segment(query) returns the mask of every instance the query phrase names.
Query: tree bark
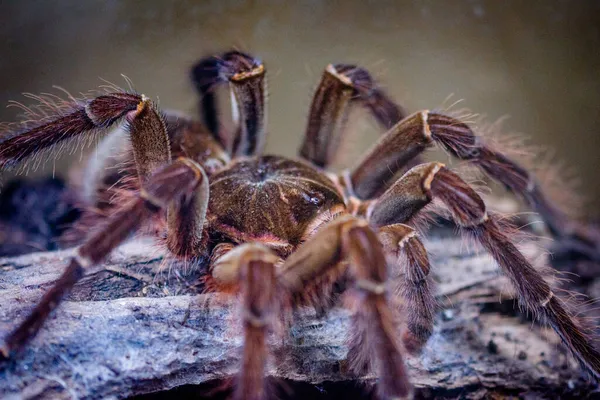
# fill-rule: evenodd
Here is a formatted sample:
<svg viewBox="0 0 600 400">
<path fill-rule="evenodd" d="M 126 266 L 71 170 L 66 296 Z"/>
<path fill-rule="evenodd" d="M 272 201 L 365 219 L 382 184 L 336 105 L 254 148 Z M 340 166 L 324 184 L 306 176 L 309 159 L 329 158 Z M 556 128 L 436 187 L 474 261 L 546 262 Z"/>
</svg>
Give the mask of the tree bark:
<svg viewBox="0 0 600 400">
<path fill-rule="evenodd" d="M 233 377 L 237 373 L 241 340 L 237 323 L 235 301 L 221 294 L 201 293 L 200 270 L 182 277 L 180 265 L 166 262 L 162 252 L 145 239 L 134 239 L 112 254 L 104 269 L 85 278 L 73 291 L 22 353 L 15 359 L 0 366 L 0 398 L 68 399 L 125 398 L 187 385 L 195 385 Z M 499 275 L 493 262 L 475 246 L 468 247 L 449 230 L 435 230 L 427 240 L 440 306 L 434 334 L 420 356 L 407 357 L 411 379 L 416 388 L 416 396 L 424 398 L 482 398 L 493 394 L 549 397 L 586 395 L 594 387 L 562 346 L 553 331 L 535 324 L 517 312 L 506 279 Z M 312 310 L 302 310 L 288 332 L 270 338 L 272 353 L 269 376 L 317 385 L 324 382 L 357 381 L 371 385 L 376 381 L 372 375 L 355 377 L 347 369 L 345 335 L 349 328 L 349 313 L 338 305 L 321 318 Z M 38 253 L 0 260 L 0 335 L 4 335 L 19 323 L 66 266 L 72 250 Z M 540 253 L 535 243 L 527 243 L 523 249 L 534 257 Z"/>
</svg>

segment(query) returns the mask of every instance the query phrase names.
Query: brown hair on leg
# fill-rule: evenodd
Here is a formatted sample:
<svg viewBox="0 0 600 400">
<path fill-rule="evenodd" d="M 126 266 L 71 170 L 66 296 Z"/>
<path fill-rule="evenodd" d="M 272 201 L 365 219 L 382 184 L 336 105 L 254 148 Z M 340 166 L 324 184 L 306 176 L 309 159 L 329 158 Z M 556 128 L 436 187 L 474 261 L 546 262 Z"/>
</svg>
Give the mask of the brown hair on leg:
<svg viewBox="0 0 600 400">
<path fill-rule="evenodd" d="M 132 111 L 127 114 L 128 129 L 131 139 L 134 158 L 139 180 L 142 185 L 149 179 L 152 173 L 160 167 L 165 165 L 171 161 L 170 143 L 165 124 L 162 117 L 159 112 L 149 99 L 143 97 L 136 110 Z"/>
<path fill-rule="evenodd" d="M 303 143 L 299 152 L 300 156 L 324 169 L 330 163 L 339 144 L 342 132 L 347 120 L 351 100 L 354 90 L 350 82 L 346 79 L 341 79 L 334 66 L 328 65 L 324 72 L 318 87 L 314 93 Z"/>
<path fill-rule="evenodd" d="M 381 227 L 378 235 L 388 256 L 388 262 L 390 266 L 390 278 L 394 285 L 395 292 L 403 301 L 403 313 L 406 319 L 406 329 L 403 333 L 402 338 L 404 346 L 411 354 L 416 354 L 423 348 L 433 331 L 436 301 L 431 291 L 432 282 L 429 276 L 430 268 L 428 256 L 424 246 L 414 229 L 404 224 L 396 224 Z"/>
<path fill-rule="evenodd" d="M 220 143 L 235 156 L 247 156 L 262 153 L 265 143 L 266 132 L 265 128 L 266 112 L 266 87 L 265 68 L 261 61 L 249 55 L 239 51 L 230 51 L 220 55 L 206 58 L 199 61 L 192 71 L 192 77 L 202 97 L 201 109 L 206 125 Z M 218 112 L 213 91 L 215 84 L 229 82 L 233 102 L 232 106 L 234 121 L 237 125 L 236 131 L 232 138 L 219 134 Z"/>
<path fill-rule="evenodd" d="M 197 184 L 195 190 L 191 191 L 186 195 L 175 201 L 170 204 L 167 211 L 167 233 L 166 244 L 170 252 L 179 257 L 186 259 L 201 254 L 205 254 L 207 250 L 207 237 L 204 233 L 204 227 L 209 198 L 209 180 L 204 170 L 201 166 L 190 159 L 185 158 L 177 160 L 185 164 L 195 172 L 197 177 Z M 187 173 L 186 169 L 182 166 L 178 174 Z M 182 178 L 174 173 L 174 183 Z"/>
<path fill-rule="evenodd" d="M 379 139 L 363 157 L 361 161 L 350 170 L 348 184 L 352 192 L 359 198 L 364 200 L 372 198 L 385 188 L 398 172 L 403 168 L 407 167 L 413 159 L 431 145 L 431 134 L 426 123 L 426 113 L 416 113 L 407 117 L 394 126 Z"/>
<path fill-rule="evenodd" d="M 348 270 L 354 296 L 350 297 L 356 306 L 355 313 L 352 319 L 353 327 L 349 354 L 350 364 L 361 373 L 366 365 L 374 365 L 380 379 L 378 387 L 383 396 L 401 398 L 408 397 L 412 391 L 402 356 L 402 348 L 397 338 L 396 320 L 388 292 L 387 263 L 382 246 L 376 234 L 365 221 L 349 216 L 341 216 L 320 229 L 293 253 L 286 260 L 278 271 L 278 279 L 283 290 L 291 296 L 299 292 L 327 290 L 321 286 L 330 286 Z M 320 282 L 316 286 L 312 282 Z"/>
<path fill-rule="evenodd" d="M 478 166 L 493 179 L 501 183 L 509 190 L 526 201 L 530 207 L 541 215 L 553 236 L 565 240 L 566 245 L 592 259 L 600 260 L 600 233 L 589 225 L 581 223 L 569 217 L 565 211 L 545 193 L 535 176 L 518 163 L 484 142 L 484 138 L 477 136 L 468 125 L 452 117 L 437 113 L 429 113 L 428 120 L 433 139 L 440 144 L 444 149 L 457 158 L 471 162 Z"/>
<path fill-rule="evenodd" d="M 318 87 L 314 93 L 303 143 L 300 150 L 300 155 L 321 168 L 325 168 L 332 162 L 339 150 L 339 144 L 342 137 L 351 111 L 355 105 L 364 105 L 386 131 L 398 122 L 404 118 L 404 112 L 378 85 L 366 69 L 354 65 L 344 64 L 329 64 L 325 69 Z"/>
<path fill-rule="evenodd" d="M 349 347 L 358 351 L 372 353 L 371 357 L 377 367 L 378 385 L 378 390 L 383 398 L 406 398 L 411 396 L 411 387 L 402 355 L 401 347 L 397 339 L 397 331 L 393 312 L 390 306 L 386 291 L 387 277 L 387 265 L 382 246 L 374 232 L 367 227 L 358 225 L 349 228 L 343 240 L 344 252 L 350 256 L 351 262 L 350 268 L 354 281 L 354 289 L 357 299 L 357 312 L 354 322 L 358 324 L 357 332 L 364 332 L 366 343 L 362 339 L 360 344 L 367 345 L 360 349 L 353 344 Z"/>
<path fill-rule="evenodd" d="M 532 174 L 520 165 L 497 150 L 484 143 L 482 137 L 477 136 L 469 126 L 456 118 L 425 110 L 407 117 L 391 129 L 367 152 L 362 161 L 348 172 L 341 174 L 340 181 L 348 192 L 364 200 L 373 198 L 394 183 L 392 179 L 412 158 L 437 142 L 452 155 L 460 159 L 469 161 L 478 166 L 491 177 L 525 200 L 533 210 L 540 213 L 553 236 L 559 238 L 566 249 L 583 255 L 592 260 L 600 260 L 600 230 L 594 226 L 573 219 L 550 198 L 546 194 Z"/>
<path fill-rule="evenodd" d="M 127 93 L 112 93 L 103 95 L 81 103 L 66 103 L 56 107 L 47 106 L 49 115 L 42 114 L 31 115 L 32 121 L 9 124 L 2 131 L 2 139 L 0 139 L 0 168 L 13 166 L 38 153 L 57 144 L 94 130 L 107 128 L 129 112 L 134 111 L 142 101 L 142 95 Z"/>
<path fill-rule="evenodd" d="M 563 342 L 582 366 L 596 378 L 600 377 L 600 353 L 594 346 L 592 337 L 588 335 L 582 326 L 556 295 L 540 273 L 536 270 L 516 247 L 514 243 L 501 227 L 496 216 L 488 214 L 482 199 L 459 176 L 443 167 L 437 173 L 431 183 L 431 194 L 442 200 L 452 213 L 457 224 L 467 233 L 476 238 L 492 256 L 511 281 L 518 294 L 521 304 L 536 315 L 545 319 L 561 338 Z"/>
<path fill-rule="evenodd" d="M 476 192 L 463 180 L 440 163 L 433 163 L 417 166 L 410 170 L 371 205 L 368 214 L 372 225 L 379 226 L 408 221 L 434 198 L 439 198 L 451 212 L 455 222 L 465 232 L 475 237 L 488 251 L 511 281 L 517 291 L 521 304 L 538 316 L 543 316 L 554 329 L 577 360 L 596 377 L 600 377 L 600 354 L 594 346 L 593 339 L 559 299 L 542 276 L 519 251 L 507 233 L 505 227 L 501 227 L 496 216 L 487 213 L 485 204 Z"/>
<path fill-rule="evenodd" d="M 266 398 L 266 382 L 265 378 L 268 355 L 269 354 L 266 341 L 268 334 L 273 327 L 274 322 L 273 317 L 279 312 L 279 301 L 276 296 L 277 285 L 275 273 L 275 264 L 279 259 L 271 250 L 259 244 L 244 244 L 226 252 L 212 270 L 213 277 L 221 284 L 237 284 L 239 288 L 244 340 L 240 370 L 236 383 L 233 396 L 234 400 L 262 400 Z"/>
</svg>

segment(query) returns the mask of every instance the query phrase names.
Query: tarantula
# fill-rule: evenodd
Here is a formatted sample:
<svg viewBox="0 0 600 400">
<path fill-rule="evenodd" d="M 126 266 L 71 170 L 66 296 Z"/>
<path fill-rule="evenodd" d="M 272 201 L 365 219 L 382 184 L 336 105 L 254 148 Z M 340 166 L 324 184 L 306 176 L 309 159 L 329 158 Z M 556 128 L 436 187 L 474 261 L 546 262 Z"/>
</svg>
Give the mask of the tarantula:
<svg viewBox="0 0 600 400">
<path fill-rule="evenodd" d="M 372 365 L 377 370 L 379 394 L 387 398 L 410 398 L 411 388 L 403 358 L 405 352 L 418 353 L 433 332 L 435 302 L 430 289 L 428 256 L 413 224 L 435 198 L 447 208 L 463 233 L 476 239 L 490 253 L 513 284 L 523 306 L 549 323 L 579 362 L 596 378 L 600 376 L 600 355 L 580 325 L 544 279 L 516 247 L 500 217 L 488 211 L 480 196 L 458 175 L 439 162 L 417 164 L 395 179 L 419 154 L 436 143 L 459 159 L 473 162 L 542 213 L 555 236 L 586 238 L 585 233 L 546 198 L 530 173 L 482 141 L 465 122 L 439 112 L 422 111 L 406 116 L 363 68 L 346 64 L 327 65 L 313 100 L 299 160 L 262 154 L 265 141 L 266 97 L 264 63 L 240 51 L 233 51 L 201 60 L 193 69 L 192 77 L 202 97 L 200 108 L 204 124 L 171 113 L 163 114 L 146 96 L 124 91 L 108 93 L 55 110 L 55 114 L 34 123 L 25 123 L 0 142 L 0 165 L 6 168 L 61 142 L 106 128 L 125 118 L 128 141 L 124 158 L 132 165 L 114 176 L 114 166 L 124 159 L 102 151 L 86 180 L 97 201 L 121 182 L 135 195 L 129 201 L 110 201 L 110 214 L 78 248 L 65 271 L 25 320 L 4 338 L 0 351 L 7 359 L 33 337 L 67 292 L 90 270 L 142 225 L 162 221 L 164 243 L 173 256 L 204 267 L 212 288 L 227 288 L 240 296 L 245 344 L 234 397 L 257 400 L 265 395 L 264 373 L 267 356 L 266 336 L 274 324 L 274 319 L 301 305 L 316 305 L 342 276 L 355 296 L 354 333 L 349 353 L 358 371 Z M 387 131 L 355 166 L 341 173 L 326 172 L 342 138 L 348 113 L 357 104 L 364 105 Z M 229 84 L 235 131 L 221 132 L 214 87 L 218 83 Z M 400 330 L 395 322 L 396 299 L 405 304 L 404 324 Z"/>
</svg>

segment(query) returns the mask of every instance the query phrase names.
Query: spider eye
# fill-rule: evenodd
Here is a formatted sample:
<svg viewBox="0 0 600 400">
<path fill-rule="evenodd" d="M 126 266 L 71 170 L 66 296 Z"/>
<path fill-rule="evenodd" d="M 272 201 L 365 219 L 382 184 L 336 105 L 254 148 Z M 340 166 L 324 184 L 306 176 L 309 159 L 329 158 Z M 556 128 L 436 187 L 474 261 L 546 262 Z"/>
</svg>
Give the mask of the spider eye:
<svg viewBox="0 0 600 400">
<path fill-rule="evenodd" d="M 303 198 L 309 203 L 319 206 L 323 204 L 323 195 L 319 193 L 303 193 Z"/>
</svg>

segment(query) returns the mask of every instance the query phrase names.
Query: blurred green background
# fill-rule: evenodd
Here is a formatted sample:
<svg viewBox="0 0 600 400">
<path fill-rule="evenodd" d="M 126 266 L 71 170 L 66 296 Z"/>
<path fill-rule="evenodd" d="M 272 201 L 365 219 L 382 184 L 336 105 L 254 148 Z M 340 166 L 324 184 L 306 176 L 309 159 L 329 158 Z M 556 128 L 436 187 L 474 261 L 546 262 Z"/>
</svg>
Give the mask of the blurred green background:
<svg viewBox="0 0 600 400">
<path fill-rule="evenodd" d="M 600 160 L 600 1 L 409 1 L 237 1 L 225 0 L 203 1 L 84 1 L 0 0 L 0 105 L 12 100 L 24 101 L 21 92 L 53 92 L 52 85 L 60 85 L 74 94 L 101 86 L 101 78 L 126 86 L 121 74 L 125 74 L 133 81 L 136 90 L 154 98 L 159 97 L 161 107 L 195 113 L 197 97 L 188 79 L 188 68 L 201 56 L 236 47 L 250 52 L 263 59 L 269 70 L 269 151 L 292 156 L 300 144 L 312 92 L 324 67 L 329 62 L 353 62 L 367 67 L 386 84 L 387 89 L 408 111 L 439 107 L 449 95 L 465 101 L 461 104 L 494 120 L 508 114 L 506 129 L 530 135 L 532 143 L 554 149 L 557 157 L 578 170 L 583 183 L 582 190 L 596 205 L 600 196 L 600 181 L 596 176 Z M 370 119 L 356 119 L 350 160 L 378 136 L 378 129 Z M 19 110 L 1 106 L 0 121 L 14 121 Z M 59 174 L 67 169 L 71 159 L 62 157 L 56 167 Z M 52 172 L 53 163 L 37 174 Z"/>
</svg>

